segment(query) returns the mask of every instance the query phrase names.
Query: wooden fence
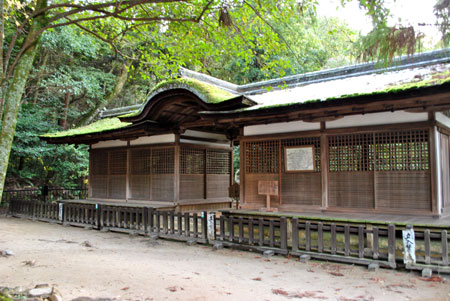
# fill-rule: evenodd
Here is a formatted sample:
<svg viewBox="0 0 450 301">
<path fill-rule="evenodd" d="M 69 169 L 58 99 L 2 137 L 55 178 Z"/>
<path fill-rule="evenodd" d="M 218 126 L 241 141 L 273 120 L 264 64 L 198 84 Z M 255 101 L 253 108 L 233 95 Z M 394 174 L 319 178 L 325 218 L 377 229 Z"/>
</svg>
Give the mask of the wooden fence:
<svg viewBox="0 0 450 301">
<path fill-rule="evenodd" d="M 88 194 L 87 188 L 53 188 L 44 186 L 40 188 L 23 189 L 15 190 L 4 190 L 2 196 L 2 203 L 9 203 L 13 200 L 20 200 L 24 201 L 26 200 L 30 201 L 34 200 L 47 201 L 70 200 L 79 199 L 86 199 Z"/>
<path fill-rule="evenodd" d="M 296 218 L 292 218 L 292 255 L 309 255 L 314 258 L 351 263 L 366 264 L 377 263 L 381 266 L 395 268 L 396 266 L 396 232 L 395 225 L 388 225 L 388 227 L 383 229 L 376 226 L 369 229 L 364 225 L 341 224 L 305 221 L 300 221 Z"/>
<path fill-rule="evenodd" d="M 10 204 L 9 210 L 11 215 L 45 221 L 92 228 L 107 231 L 117 231 L 182 241 L 192 241 L 200 243 L 221 244 L 227 247 L 260 251 L 271 250 L 278 254 L 299 256 L 306 255 L 318 259 L 365 265 L 376 263 L 383 267 L 395 268 L 400 264 L 406 268 L 420 270 L 428 267 L 435 271 L 450 273 L 448 241 L 448 233 L 446 229 L 414 229 L 415 239 L 415 263 L 403 263 L 404 246 L 402 236 L 403 227 L 392 225 L 370 225 L 346 222 L 314 221 L 296 218 L 263 216 L 257 217 L 228 214 L 219 216 L 214 213 L 183 213 L 171 211 L 159 211 L 149 207 L 134 207 L 122 205 L 83 204 L 14 200 Z"/>
<path fill-rule="evenodd" d="M 281 254 L 288 254 L 288 250 L 287 219 L 284 216 L 279 219 L 268 219 L 260 218 L 254 219 L 251 217 L 244 217 L 240 216 L 236 217 L 232 215 L 225 216 L 221 215 L 219 219 L 215 218 L 214 227 L 216 229 L 215 240 L 219 241 L 227 246 L 237 247 L 245 249 L 263 250 L 272 250 L 276 253 Z"/>
</svg>

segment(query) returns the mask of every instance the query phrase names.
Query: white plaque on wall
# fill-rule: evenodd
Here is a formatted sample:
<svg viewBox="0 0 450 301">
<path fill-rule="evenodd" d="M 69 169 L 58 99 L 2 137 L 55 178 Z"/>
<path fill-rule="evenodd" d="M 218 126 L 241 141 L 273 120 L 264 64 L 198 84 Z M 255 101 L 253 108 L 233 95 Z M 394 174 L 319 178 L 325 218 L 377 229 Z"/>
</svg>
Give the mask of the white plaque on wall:
<svg viewBox="0 0 450 301">
<path fill-rule="evenodd" d="M 293 147 L 285 147 L 285 172 L 306 171 L 314 171 L 315 169 L 314 150 L 314 146 L 297 146 Z"/>
</svg>

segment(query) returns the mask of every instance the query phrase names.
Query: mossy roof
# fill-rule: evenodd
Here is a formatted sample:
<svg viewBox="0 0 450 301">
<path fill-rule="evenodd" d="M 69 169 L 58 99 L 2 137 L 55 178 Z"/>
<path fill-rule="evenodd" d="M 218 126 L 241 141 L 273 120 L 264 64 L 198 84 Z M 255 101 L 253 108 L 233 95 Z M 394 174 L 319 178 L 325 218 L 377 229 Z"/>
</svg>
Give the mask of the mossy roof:
<svg viewBox="0 0 450 301">
<path fill-rule="evenodd" d="M 146 102 L 138 109 L 132 112 L 127 113 L 119 116 L 119 118 L 125 118 L 138 116 L 142 111 L 146 104 L 157 94 L 167 90 L 181 88 L 187 89 L 197 95 L 201 99 L 205 102 L 209 104 L 217 104 L 237 97 L 238 95 L 225 90 L 213 85 L 206 83 L 196 79 L 190 78 L 178 78 L 163 81 L 159 83 L 153 87 L 149 94 L 150 95 Z"/>
<path fill-rule="evenodd" d="M 225 90 L 218 87 L 201 81 L 196 79 L 190 78 L 177 78 L 163 81 L 158 84 L 151 90 L 150 94 L 157 93 L 162 90 L 185 87 L 190 90 L 192 89 L 197 92 L 202 100 L 206 102 L 211 104 L 215 104 L 220 103 L 233 98 L 237 97 L 238 95 Z"/>
<path fill-rule="evenodd" d="M 129 126 L 132 123 L 128 122 L 122 122 L 119 118 L 116 117 L 112 118 L 107 118 L 99 120 L 91 124 L 84 126 L 64 131 L 49 133 L 40 136 L 43 138 L 61 138 L 73 136 L 77 136 L 104 132 L 108 131 L 115 130 Z"/>
<path fill-rule="evenodd" d="M 266 92 L 256 95 L 250 96 L 250 98 L 259 104 L 242 110 L 246 111 L 265 109 L 317 102 L 324 102 L 350 98 L 350 97 L 375 95 L 380 94 L 392 94 L 426 87 L 439 85 L 450 82 L 450 64 L 441 64 L 417 68 L 413 68 L 394 72 L 382 72 L 373 74 L 349 77 L 340 79 L 333 79 L 317 82 L 307 83 L 298 87 Z"/>
</svg>

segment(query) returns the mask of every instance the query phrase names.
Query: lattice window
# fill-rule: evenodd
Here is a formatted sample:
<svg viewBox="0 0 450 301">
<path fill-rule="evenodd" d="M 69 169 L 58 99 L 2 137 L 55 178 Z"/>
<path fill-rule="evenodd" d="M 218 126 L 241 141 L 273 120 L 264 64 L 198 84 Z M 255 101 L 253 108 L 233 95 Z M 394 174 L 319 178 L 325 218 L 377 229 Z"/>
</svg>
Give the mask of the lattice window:
<svg viewBox="0 0 450 301">
<path fill-rule="evenodd" d="M 246 170 L 247 173 L 279 173 L 279 141 L 275 140 L 271 141 L 247 142 L 245 146 Z"/>
<path fill-rule="evenodd" d="M 429 170 L 429 134 L 428 130 L 411 130 L 409 131 L 402 131 L 379 133 L 375 133 L 376 149 L 376 171 L 414 171 Z"/>
<path fill-rule="evenodd" d="M 135 149 L 137 150 L 132 150 L 130 153 L 130 171 L 132 175 L 146 175 L 150 174 L 150 158 L 151 153 L 150 149 Z"/>
<path fill-rule="evenodd" d="M 330 136 L 328 140 L 329 146 L 329 171 L 333 172 L 342 171 L 369 171 L 373 170 L 373 134 L 369 133 L 365 134 L 354 134 L 348 135 Z"/>
<path fill-rule="evenodd" d="M 109 154 L 109 174 L 112 175 L 122 175 L 126 174 L 127 170 L 127 151 L 123 150 L 124 151 L 111 151 Z"/>
<path fill-rule="evenodd" d="M 108 169 L 108 153 L 105 151 L 94 150 L 96 151 L 91 151 L 90 155 L 91 157 L 91 167 L 90 165 L 92 175 L 107 175 Z"/>
<path fill-rule="evenodd" d="M 172 148 L 163 148 L 159 149 L 152 149 L 152 173 L 155 174 L 173 174 L 174 172 L 174 149 Z"/>
<path fill-rule="evenodd" d="M 226 151 L 207 150 L 207 174 L 230 174 L 231 166 L 231 156 L 230 152 Z"/>
<path fill-rule="evenodd" d="M 205 171 L 205 150 L 193 148 L 189 148 L 183 147 L 180 152 L 181 153 L 180 162 L 180 174 L 203 174 Z"/>
<path fill-rule="evenodd" d="M 282 166 L 283 172 L 285 171 L 284 154 L 284 149 L 285 147 L 310 145 L 314 145 L 314 153 L 315 167 L 315 171 L 318 172 L 322 169 L 320 169 L 321 154 L 320 141 L 320 137 L 304 137 L 302 138 L 298 138 L 286 139 L 282 140 L 283 151 L 282 154 Z"/>
</svg>

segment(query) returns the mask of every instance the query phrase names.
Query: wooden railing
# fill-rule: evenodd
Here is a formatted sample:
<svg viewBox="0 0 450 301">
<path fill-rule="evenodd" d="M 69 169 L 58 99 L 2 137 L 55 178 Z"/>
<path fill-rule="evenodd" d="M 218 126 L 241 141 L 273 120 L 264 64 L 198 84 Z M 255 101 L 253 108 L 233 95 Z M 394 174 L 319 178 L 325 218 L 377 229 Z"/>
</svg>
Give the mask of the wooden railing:
<svg viewBox="0 0 450 301">
<path fill-rule="evenodd" d="M 422 228 L 415 229 L 415 263 L 408 263 L 403 259 L 404 245 L 402 238 L 403 227 L 393 225 L 370 225 L 346 222 L 338 222 L 303 220 L 297 218 L 262 216 L 254 217 L 229 214 L 219 216 L 214 213 L 183 213 L 171 211 L 161 211 L 148 207 L 134 207 L 122 205 L 82 204 L 15 200 L 10 203 L 10 213 L 15 216 L 104 230 L 132 233 L 151 237 L 222 245 L 228 247 L 260 251 L 272 251 L 279 254 L 299 256 L 306 255 L 312 258 L 363 265 L 375 263 L 382 267 L 395 268 L 400 264 L 406 268 L 420 270 L 428 267 L 435 271 L 450 273 L 448 241 L 449 237 L 446 229 Z"/>
<path fill-rule="evenodd" d="M 71 225 L 76 226 L 86 226 L 99 227 L 98 214 L 96 205 L 92 204 L 85 204 L 69 203 L 65 202 L 62 206 L 63 206 L 63 218 L 62 220 L 63 224 Z"/>
<path fill-rule="evenodd" d="M 268 219 L 260 218 L 256 219 L 239 216 L 237 217 L 230 215 L 226 216 L 222 215 L 219 219 L 215 219 L 215 223 L 214 227 L 216 229 L 215 239 L 228 246 L 239 247 L 247 249 L 263 250 L 272 250 L 277 253 L 282 254 L 288 254 L 287 235 L 287 220 L 284 216 L 279 219 Z"/>
<path fill-rule="evenodd" d="M 26 201 L 24 200 L 32 201 L 30 200 L 50 201 L 67 200 L 82 199 L 86 199 L 88 194 L 87 188 L 51 188 L 43 186 L 44 187 L 38 188 L 25 189 L 13 190 L 4 190 L 2 196 L 2 203 L 11 203 L 12 200 L 19 200 Z"/>
<path fill-rule="evenodd" d="M 292 255 L 309 255 L 314 258 L 344 262 L 364 264 L 377 263 L 381 266 L 395 268 L 396 264 L 396 252 L 395 225 L 389 225 L 385 230 L 375 226 L 370 230 L 364 225 L 341 224 L 305 221 L 300 221 L 296 218 L 292 218 Z"/>
</svg>

